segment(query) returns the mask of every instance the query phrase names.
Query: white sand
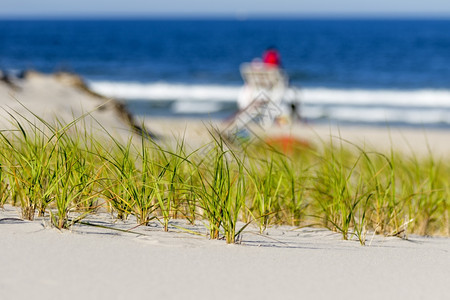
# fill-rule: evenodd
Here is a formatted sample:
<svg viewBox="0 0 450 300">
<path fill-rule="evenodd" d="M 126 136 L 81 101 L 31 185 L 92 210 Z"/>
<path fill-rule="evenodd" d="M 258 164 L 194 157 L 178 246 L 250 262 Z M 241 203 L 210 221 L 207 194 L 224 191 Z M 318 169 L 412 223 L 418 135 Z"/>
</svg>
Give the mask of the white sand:
<svg viewBox="0 0 450 300">
<path fill-rule="evenodd" d="M 35 124 L 40 128 L 44 127 L 41 121 L 37 121 L 33 113 L 53 125 L 56 118 L 63 123 L 67 124 L 80 117 L 85 115 L 78 123 L 78 129 L 86 129 L 90 132 L 104 134 L 105 130 L 117 137 L 125 137 L 130 135 L 131 127 L 125 119 L 120 117 L 119 111 L 115 108 L 116 102 L 92 94 L 81 87 L 82 83 L 79 77 L 64 73 L 49 75 L 33 72 L 29 72 L 25 79 L 13 80 L 14 86 L 9 85 L 0 80 L 0 129 L 18 129 L 8 114 L 11 114 L 20 121 L 23 126 L 28 125 L 25 119 Z"/>
<path fill-rule="evenodd" d="M 289 227 L 271 228 L 268 236 L 261 236 L 251 229 L 245 231 L 241 245 L 228 245 L 223 241 L 209 241 L 205 237 L 191 235 L 172 228 L 172 232 L 166 233 L 156 224 L 135 229 L 140 235 L 89 226 L 76 226 L 70 231 L 59 231 L 46 227 L 44 221 L 17 221 L 3 218 L 18 218 L 16 208 L 6 206 L 6 210 L 0 210 L 0 283 L 1 299 L 250 299 L 447 299 L 450 292 L 450 238 L 430 238 L 410 236 L 408 241 L 395 238 L 369 237 L 370 246 L 361 247 L 357 241 L 343 241 L 339 234 L 317 229 L 306 229 L 296 230 Z M 132 228 L 135 223 L 110 224 L 110 218 L 104 215 L 93 218 L 89 221 L 119 228 Z M 197 230 L 204 231 L 200 225 Z"/>
<path fill-rule="evenodd" d="M 450 130 L 446 129 L 420 129 L 396 127 L 395 128 L 381 127 L 367 127 L 345 126 L 341 127 L 298 123 L 293 125 L 279 126 L 275 126 L 268 130 L 263 130 L 257 126 L 253 125 L 251 129 L 259 138 L 272 137 L 293 135 L 292 136 L 310 143 L 314 146 L 320 146 L 324 144 L 329 144 L 332 140 L 337 146 L 341 141 L 344 146 L 353 147 L 350 143 L 352 143 L 367 150 L 376 150 L 384 153 L 388 153 L 392 150 L 410 155 L 425 156 L 431 154 L 437 158 L 450 158 Z M 209 121 L 205 120 L 154 118 L 146 121 L 146 126 L 163 137 L 175 138 L 179 140 L 183 138 L 192 144 L 198 147 L 206 143 L 211 139 L 207 129 L 210 128 L 217 128 L 222 129 L 226 128 L 226 123 L 215 120 Z"/>
</svg>

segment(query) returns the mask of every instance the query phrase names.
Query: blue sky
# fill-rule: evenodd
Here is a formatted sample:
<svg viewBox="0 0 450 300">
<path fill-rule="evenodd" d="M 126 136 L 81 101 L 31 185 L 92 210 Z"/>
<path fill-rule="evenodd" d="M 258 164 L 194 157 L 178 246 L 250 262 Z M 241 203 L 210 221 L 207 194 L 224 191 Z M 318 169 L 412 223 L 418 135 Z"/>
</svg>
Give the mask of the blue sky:
<svg viewBox="0 0 450 300">
<path fill-rule="evenodd" d="M 35 17 L 50 16 L 62 17 L 67 16 L 196 16 L 235 16 L 242 17 L 260 15 L 268 16 L 297 15 L 344 16 L 439 16 L 450 17 L 450 0 L 126 0 L 120 1 L 106 0 L 0 0 L 0 16 L 4 17 L 27 16 Z"/>
</svg>

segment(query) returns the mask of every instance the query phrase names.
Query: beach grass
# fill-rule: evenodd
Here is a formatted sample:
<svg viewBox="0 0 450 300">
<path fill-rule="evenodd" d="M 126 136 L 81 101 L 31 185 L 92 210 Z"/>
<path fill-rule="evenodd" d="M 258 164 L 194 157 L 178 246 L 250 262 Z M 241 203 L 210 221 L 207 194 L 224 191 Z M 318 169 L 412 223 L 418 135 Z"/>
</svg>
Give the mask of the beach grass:
<svg viewBox="0 0 450 300">
<path fill-rule="evenodd" d="M 42 121 L 39 125 L 14 118 L 16 130 L 0 132 L 0 207 L 7 203 L 21 207 L 23 219 L 33 220 L 37 216 L 48 218 L 55 227 L 62 229 L 68 228 L 100 208 L 108 211 L 119 220 L 134 216 L 138 226 L 146 226 L 152 221 L 159 221 L 165 231 L 169 230 L 172 219 L 186 219 L 193 224 L 198 220 L 204 223 L 211 239 L 225 239 L 227 243 L 236 243 L 247 225 L 255 224 L 262 234 L 269 226 L 280 225 L 325 227 L 340 233 L 343 239 L 354 239 L 365 245 L 367 233 L 405 237 L 409 234 L 432 235 L 449 235 L 450 177 L 450 165 L 448 160 L 436 159 L 432 153 L 420 157 L 397 152 L 381 153 L 365 149 L 336 137 L 315 147 L 297 149 L 286 154 L 262 142 L 256 142 L 245 149 L 229 145 L 225 139 L 210 130 L 211 143 L 190 151 L 182 138 L 173 148 L 162 145 L 146 136 L 120 141 L 111 135 L 95 136 L 78 121 L 66 125 L 56 122 L 54 126 Z"/>
</svg>

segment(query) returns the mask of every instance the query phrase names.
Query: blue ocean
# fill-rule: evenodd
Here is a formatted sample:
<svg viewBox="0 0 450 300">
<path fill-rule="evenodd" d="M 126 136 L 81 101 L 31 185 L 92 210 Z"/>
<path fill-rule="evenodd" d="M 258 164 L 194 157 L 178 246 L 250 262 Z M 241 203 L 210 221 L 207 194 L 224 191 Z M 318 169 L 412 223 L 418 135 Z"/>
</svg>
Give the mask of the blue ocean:
<svg viewBox="0 0 450 300">
<path fill-rule="evenodd" d="M 0 69 L 16 75 L 29 68 L 44 72 L 69 71 L 81 75 L 93 90 L 108 97 L 114 97 L 124 101 L 132 113 L 145 117 L 226 118 L 237 109 L 236 100 L 243 83 L 239 70 L 240 65 L 261 56 L 267 46 L 276 46 L 281 55 L 282 65 L 289 77 L 291 86 L 300 96 L 302 117 L 308 122 L 366 125 L 450 128 L 450 20 L 311 20 L 70 20 L 0 21 Z"/>
</svg>

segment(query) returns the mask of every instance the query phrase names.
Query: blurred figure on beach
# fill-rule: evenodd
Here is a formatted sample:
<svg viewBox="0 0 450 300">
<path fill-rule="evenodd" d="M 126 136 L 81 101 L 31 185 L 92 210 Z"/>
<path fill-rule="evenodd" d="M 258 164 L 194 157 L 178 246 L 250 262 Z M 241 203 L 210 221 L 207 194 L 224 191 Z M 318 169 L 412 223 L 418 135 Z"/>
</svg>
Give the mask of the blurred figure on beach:
<svg viewBox="0 0 450 300">
<path fill-rule="evenodd" d="M 284 91 L 287 87 L 287 79 L 286 75 L 281 68 L 281 55 L 275 46 L 270 46 L 263 52 L 262 56 L 253 59 L 251 63 L 245 63 L 240 66 L 241 75 L 244 81 L 244 85 L 240 93 L 237 101 L 239 110 L 245 110 L 255 99 L 263 91 L 270 94 L 269 90 L 273 90 L 275 88 L 279 91 Z"/>
<path fill-rule="evenodd" d="M 255 59 L 250 63 L 245 63 L 240 66 L 241 75 L 244 81 L 244 85 L 238 97 L 238 104 L 239 110 L 234 117 L 232 121 L 244 124 L 255 122 L 265 129 L 275 125 L 289 124 L 300 119 L 297 95 L 293 94 L 293 89 L 289 87 L 289 80 L 287 75 L 281 67 L 281 56 L 277 49 L 273 46 L 266 48 L 261 58 Z"/>
</svg>

